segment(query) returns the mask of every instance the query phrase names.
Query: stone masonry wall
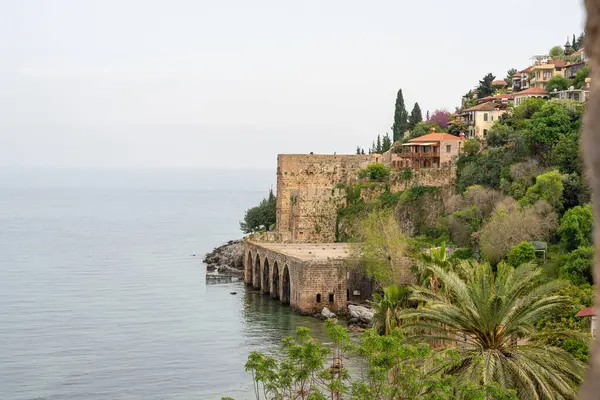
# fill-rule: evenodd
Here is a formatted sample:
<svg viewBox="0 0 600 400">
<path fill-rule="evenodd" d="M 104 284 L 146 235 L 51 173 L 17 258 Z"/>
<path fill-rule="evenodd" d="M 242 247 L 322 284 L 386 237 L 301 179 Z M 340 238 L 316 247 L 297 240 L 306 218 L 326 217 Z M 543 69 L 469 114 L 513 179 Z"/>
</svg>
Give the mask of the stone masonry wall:
<svg viewBox="0 0 600 400">
<path fill-rule="evenodd" d="M 336 203 L 341 195 L 333 190 L 337 184 L 347 184 L 357 177 L 358 171 L 372 162 L 381 161 L 381 155 L 310 155 L 279 154 L 278 158 L 277 179 L 277 230 L 286 241 L 297 242 L 335 242 L 335 221 L 337 210 Z M 302 195 L 294 198 L 295 194 Z"/>
</svg>

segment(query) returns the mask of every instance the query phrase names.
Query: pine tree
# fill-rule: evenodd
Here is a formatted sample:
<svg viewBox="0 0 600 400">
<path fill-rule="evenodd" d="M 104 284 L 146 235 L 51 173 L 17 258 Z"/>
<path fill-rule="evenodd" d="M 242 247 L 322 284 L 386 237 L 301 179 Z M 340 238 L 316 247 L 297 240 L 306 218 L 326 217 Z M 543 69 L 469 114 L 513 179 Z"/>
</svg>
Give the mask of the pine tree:
<svg viewBox="0 0 600 400">
<path fill-rule="evenodd" d="M 393 140 L 394 142 L 399 140 L 403 138 L 404 133 L 407 129 L 408 114 L 405 107 L 402 91 L 403 90 L 399 89 L 395 105 L 394 122 L 392 128 Z"/>
<path fill-rule="evenodd" d="M 479 81 L 479 85 L 477 89 L 477 97 L 481 99 L 482 98 L 486 97 L 491 96 L 494 94 L 494 89 L 492 85 L 493 80 L 494 81 L 495 77 L 492 73 L 488 73 L 488 74 L 484 76 L 482 80 Z"/>
<path fill-rule="evenodd" d="M 391 140 L 388 134 L 389 133 L 386 133 L 383 138 L 382 143 L 382 149 L 381 149 L 383 153 L 389 150 L 391 146 Z"/>
<path fill-rule="evenodd" d="M 508 86 L 512 86 L 512 78 L 517 72 L 517 70 L 513 68 L 512 68 L 507 71 L 507 75 L 505 79 L 506 83 L 507 81 Z"/>
<path fill-rule="evenodd" d="M 422 122 L 422 113 L 419 105 L 416 101 L 409 117 L 408 127 L 410 131 L 411 130 L 420 122 Z"/>
<path fill-rule="evenodd" d="M 381 138 L 379 134 L 377 137 L 377 143 L 375 151 L 377 153 L 382 153 Z"/>
</svg>

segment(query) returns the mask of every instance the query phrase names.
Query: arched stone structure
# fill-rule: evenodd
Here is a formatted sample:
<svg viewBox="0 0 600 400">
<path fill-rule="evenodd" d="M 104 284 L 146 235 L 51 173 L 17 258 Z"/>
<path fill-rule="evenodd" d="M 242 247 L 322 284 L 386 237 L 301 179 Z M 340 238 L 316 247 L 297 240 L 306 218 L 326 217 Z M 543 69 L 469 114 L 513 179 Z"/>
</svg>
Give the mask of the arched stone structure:
<svg viewBox="0 0 600 400">
<path fill-rule="evenodd" d="M 261 276 L 260 271 L 261 273 L 260 261 L 260 257 L 258 253 L 259 252 L 257 252 L 254 265 L 253 276 L 253 281 L 252 279 L 253 286 L 259 289 L 261 288 Z"/>
<path fill-rule="evenodd" d="M 273 266 L 272 278 L 271 297 L 274 299 L 279 299 L 280 297 L 280 278 L 279 269 L 277 261 L 276 260 Z"/>
<path fill-rule="evenodd" d="M 282 279 L 282 289 L 281 302 L 284 304 L 290 304 L 291 300 L 291 282 L 288 265 L 286 265 L 283 270 Z"/>
<path fill-rule="evenodd" d="M 253 282 L 253 260 L 252 253 L 251 251 L 247 251 L 246 261 L 244 267 L 244 274 L 245 272 L 244 280 L 246 284 L 251 285 Z"/>
<path fill-rule="evenodd" d="M 270 267 L 268 257 L 264 257 L 262 273 L 262 280 L 261 287 L 264 295 L 265 294 L 270 294 L 270 287 L 271 289 L 270 280 L 271 279 L 270 272 Z"/>
</svg>

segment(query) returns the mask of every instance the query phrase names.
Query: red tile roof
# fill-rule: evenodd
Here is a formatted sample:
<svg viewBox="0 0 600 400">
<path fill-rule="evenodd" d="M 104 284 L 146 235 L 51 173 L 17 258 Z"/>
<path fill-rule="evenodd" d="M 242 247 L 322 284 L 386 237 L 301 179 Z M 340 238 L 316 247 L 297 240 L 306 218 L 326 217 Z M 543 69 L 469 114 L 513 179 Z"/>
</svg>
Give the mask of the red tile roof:
<svg viewBox="0 0 600 400">
<path fill-rule="evenodd" d="M 507 106 L 498 104 L 492 101 L 489 102 L 483 103 L 482 103 L 468 109 L 464 110 L 464 112 L 475 111 L 492 111 L 505 108 Z"/>
<path fill-rule="evenodd" d="M 522 75 L 520 74 L 522 73 L 518 72 L 514 74 L 513 77 L 519 77 Z"/>
<path fill-rule="evenodd" d="M 561 68 L 565 67 L 566 64 L 565 61 L 561 59 L 556 59 L 558 60 L 548 60 L 548 64 L 554 64 L 556 67 Z"/>
<path fill-rule="evenodd" d="M 495 80 L 492 82 L 492 86 L 499 85 L 501 85 L 506 86 L 507 84 L 508 83 L 504 80 Z"/>
<path fill-rule="evenodd" d="M 531 72 L 531 71 L 533 67 L 534 66 L 530 66 L 525 69 L 519 72 L 523 73 L 527 73 Z"/>
<path fill-rule="evenodd" d="M 543 89 L 537 88 L 531 88 L 520 91 L 514 94 L 514 96 L 524 95 L 528 94 L 535 95 L 547 95 L 549 92 Z"/>
<path fill-rule="evenodd" d="M 577 317 L 596 316 L 597 314 L 596 310 L 593 308 L 584 308 L 578 312 L 575 316 Z"/>
<path fill-rule="evenodd" d="M 458 140 L 462 140 L 461 138 L 447 133 L 440 132 L 436 132 L 432 129 L 431 133 L 409 140 L 410 143 L 428 142 L 435 141 Z"/>
</svg>

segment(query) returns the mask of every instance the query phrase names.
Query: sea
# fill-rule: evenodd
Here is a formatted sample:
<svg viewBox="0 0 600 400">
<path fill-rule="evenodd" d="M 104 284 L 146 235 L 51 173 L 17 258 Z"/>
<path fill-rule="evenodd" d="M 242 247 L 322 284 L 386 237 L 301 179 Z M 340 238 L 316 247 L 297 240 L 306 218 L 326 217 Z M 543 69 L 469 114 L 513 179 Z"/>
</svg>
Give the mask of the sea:
<svg viewBox="0 0 600 400">
<path fill-rule="evenodd" d="M 285 306 L 238 282 L 212 284 L 205 279 L 204 255 L 218 245 L 242 236 L 238 226 L 246 209 L 255 205 L 275 186 L 275 170 L 0 168 L 0 400 L 157 400 L 218 399 L 227 396 L 237 399 L 254 399 L 252 376 L 243 369 L 248 356 L 254 350 L 276 355 L 283 337 L 292 334 L 299 325 L 309 327 L 317 337 L 323 338 L 323 323 L 313 318 L 298 316 Z"/>
</svg>

